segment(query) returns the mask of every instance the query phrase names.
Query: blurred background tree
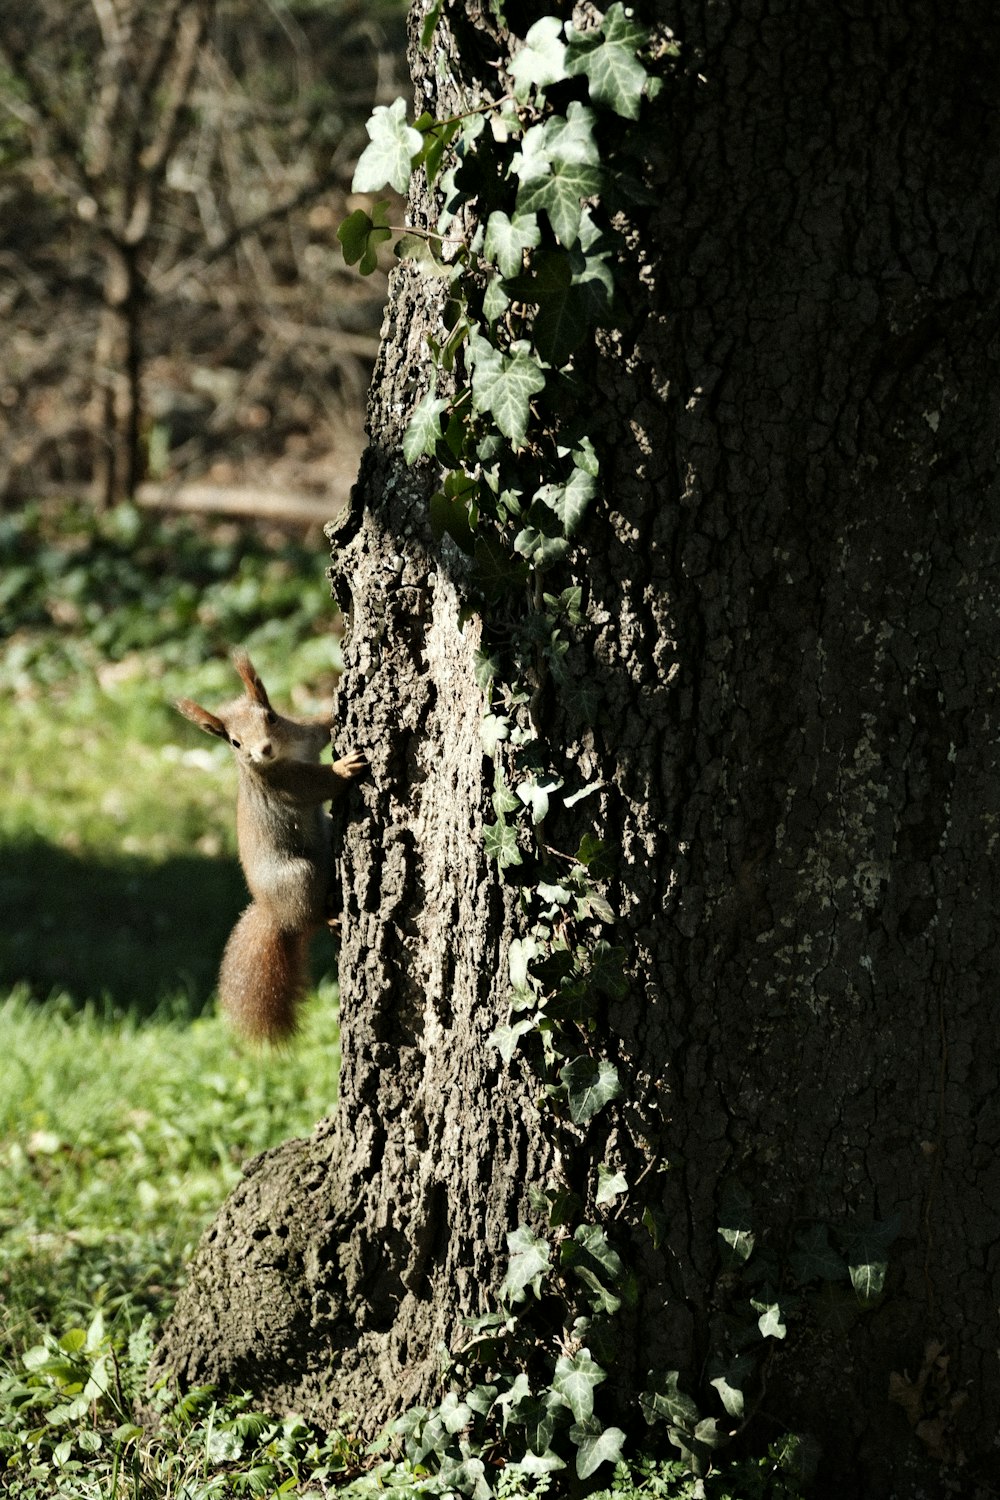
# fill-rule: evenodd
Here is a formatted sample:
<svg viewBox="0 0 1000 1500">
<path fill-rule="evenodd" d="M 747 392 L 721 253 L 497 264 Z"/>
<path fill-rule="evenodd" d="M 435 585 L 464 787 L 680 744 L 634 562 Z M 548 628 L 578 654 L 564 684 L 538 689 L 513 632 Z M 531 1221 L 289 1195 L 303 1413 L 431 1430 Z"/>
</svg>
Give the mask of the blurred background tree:
<svg viewBox="0 0 1000 1500">
<path fill-rule="evenodd" d="M 360 413 L 376 348 L 384 291 L 343 266 L 335 229 L 350 207 L 351 172 L 373 104 L 395 97 L 403 82 L 403 9 L 395 0 L 131 0 L 0 0 L 0 407 L 0 502 L 85 490 L 102 507 L 133 497 L 146 480 L 149 499 L 201 480 L 218 489 L 277 487 L 328 496 L 350 485 L 362 443 Z"/>
</svg>

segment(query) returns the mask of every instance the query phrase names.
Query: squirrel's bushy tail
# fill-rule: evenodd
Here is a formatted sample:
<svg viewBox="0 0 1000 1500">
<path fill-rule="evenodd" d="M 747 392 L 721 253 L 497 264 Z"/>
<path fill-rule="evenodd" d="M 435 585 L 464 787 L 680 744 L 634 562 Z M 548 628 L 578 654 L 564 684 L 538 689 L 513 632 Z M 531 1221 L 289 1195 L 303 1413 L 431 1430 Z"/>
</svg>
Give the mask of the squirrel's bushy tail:
<svg viewBox="0 0 1000 1500">
<path fill-rule="evenodd" d="M 219 993 L 222 1006 L 235 1030 L 247 1041 L 276 1043 L 288 1039 L 296 1029 L 298 1004 L 308 987 L 308 958 L 310 931 L 282 931 L 259 905 L 251 904 L 242 914 L 230 936 L 223 954 L 219 977 Z"/>
</svg>

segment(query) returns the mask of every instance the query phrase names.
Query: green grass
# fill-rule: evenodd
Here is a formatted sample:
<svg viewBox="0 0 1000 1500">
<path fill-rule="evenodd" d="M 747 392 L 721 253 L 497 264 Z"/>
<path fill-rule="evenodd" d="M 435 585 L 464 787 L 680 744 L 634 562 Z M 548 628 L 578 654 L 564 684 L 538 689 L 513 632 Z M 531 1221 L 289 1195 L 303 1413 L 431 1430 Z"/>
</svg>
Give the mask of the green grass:
<svg viewBox="0 0 1000 1500">
<path fill-rule="evenodd" d="M 42 1006 L 17 992 L 0 1005 L 0 1357 L 15 1358 L 49 1329 L 90 1318 L 96 1309 L 166 1312 L 198 1236 L 250 1157 L 293 1134 L 306 1133 L 332 1106 L 336 1093 L 338 1050 L 333 992 L 326 988 L 313 1008 L 298 1046 L 281 1055 L 239 1053 L 215 1015 L 189 1021 L 182 1006 L 146 1017 L 55 997 Z"/>
<path fill-rule="evenodd" d="M 102 1328 L 94 1347 L 124 1364 L 139 1327 L 147 1343 L 172 1304 L 194 1245 L 251 1156 L 313 1126 L 335 1102 L 339 1056 L 335 988 L 325 979 L 295 1047 L 281 1054 L 241 1052 L 215 1014 L 213 994 L 220 948 L 247 895 L 234 850 L 235 771 L 227 751 L 199 735 L 171 706 L 181 694 L 219 703 L 240 688 L 227 658 L 233 644 L 248 644 L 276 700 L 308 712 L 328 703 L 340 661 L 321 550 L 228 527 L 203 528 L 122 511 L 99 521 L 80 509 L 35 509 L 0 519 L 0 728 L 6 760 L 0 792 L 0 1314 L 0 1367 L 8 1400 L 0 1399 L 0 1486 L 46 1495 L 56 1467 L 66 1483 L 71 1472 L 52 1458 L 60 1444 L 30 1438 L 39 1420 L 54 1439 L 65 1440 L 64 1424 L 51 1420 L 51 1401 L 74 1383 L 41 1367 L 38 1351 L 62 1339 L 82 1359 L 79 1328 Z M 317 973 L 333 969 L 333 949 L 316 942 Z M 23 1460 L 3 1473 L 3 1452 Z M 29 1453 L 44 1459 L 34 1478 Z M 30 1400 L 21 1386 L 37 1377 Z"/>
</svg>

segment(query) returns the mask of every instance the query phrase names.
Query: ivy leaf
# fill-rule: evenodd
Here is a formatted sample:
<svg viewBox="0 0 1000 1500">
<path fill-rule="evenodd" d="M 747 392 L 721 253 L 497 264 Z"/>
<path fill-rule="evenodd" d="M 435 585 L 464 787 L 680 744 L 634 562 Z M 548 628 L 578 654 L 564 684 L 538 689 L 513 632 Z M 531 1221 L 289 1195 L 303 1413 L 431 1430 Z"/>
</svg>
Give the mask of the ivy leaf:
<svg viewBox="0 0 1000 1500">
<path fill-rule="evenodd" d="M 371 140 L 358 160 L 352 183 L 352 191 L 358 193 L 377 191 L 388 184 L 402 194 L 407 191 L 413 160 L 424 148 L 424 136 L 406 122 L 406 101 L 399 97 L 389 106 L 376 106 L 365 128 Z"/>
<path fill-rule="evenodd" d="M 529 1227 L 522 1225 L 507 1234 L 507 1244 L 510 1257 L 507 1271 L 501 1286 L 501 1295 L 508 1297 L 511 1302 L 516 1304 L 525 1301 L 529 1286 L 536 1296 L 540 1296 L 542 1280 L 550 1273 L 550 1245 L 545 1239 L 534 1234 Z"/>
<path fill-rule="evenodd" d="M 423 136 L 423 147 L 417 158 L 412 163 L 413 167 L 419 164 L 424 166 L 429 186 L 433 185 L 439 171 L 444 153 L 460 128 L 461 122 L 455 119 L 440 121 L 425 112 L 415 123 L 415 127 Z"/>
<path fill-rule="evenodd" d="M 625 949 L 621 947 L 613 947 L 606 941 L 602 939 L 595 944 L 591 958 L 591 965 L 588 977 L 591 984 L 612 999 L 622 999 L 628 990 L 628 983 L 624 974 Z"/>
<path fill-rule="evenodd" d="M 549 1450 L 542 1454 L 537 1454 L 530 1451 L 525 1454 L 524 1458 L 516 1462 L 506 1464 L 504 1473 L 521 1474 L 531 1477 L 535 1477 L 553 1472 L 566 1467 L 565 1461 Z"/>
<path fill-rule="evenodd" d="M 544 16 L 529 29 L 524 44 L 510 64 L 509 71 L 514 81 L 514 96 L 522 104 L 528 99 L 532 86 L 540 93 L 548 86 L 563 80 L 567 77 L 565 62 L 566 47 L 561 38 L 562 24 L 555 16 Z"/>
<path fill-rule="evenodd" d="M 511 345 L 510 353 L 505 355 L 476 332 L 469 339 L 469 355 L 472 366 L 472 385 L 473 405 L 478 412 L 490 414 L 499 430 L 517 446 L 521 445 L 525 437 L 530 416 L 530 400 L 545 387 L 545 376 L 527 340 L 520 340 Z"/>
<path fill-rule="evenodd" d="M 802 1283 L 813 1281 L 832 1281 L 844 1279 L 847 1273 L 845 1261 L 829 1243 L 828 1228 L 825 1224 L 814 1224 L 796 1235 L 797 1250 L 790 1255 L 790 1263 L 797 1280 Z"/>
<path fill-rule="evenodd" d="M 569 1408 L 578 1423 L 585 1421 L 593 1415 L 594 1388 L 606 1379 L 606 1372 L 591 1358 L 588 1349 L 581 1349 L 571 1357 L 562 1354 L 557 1361 L 551 1389 L 562 1403 Z"/>
<path fill-rule="evenodd" d="M 537 825 L 548 815 L 550 795 L 563 785 L 562 778 L 554 778 L 545 782 L 538 782 L 533 776 L 531 779 L 519 785 L 516 790 L 518 798 L 531 812 L 532 824 Z"/>
<path fill-rule="evenodd" d="M 550 1444 L 561 1415 L 559 1399 L 549 1392 L 544 1395 L 526 1395 L 519 1400 L 510 1412 L 509 1423 L 524 1427 L 524 1444 L 532 1454 L 543 1457 L 550 1453 Z"/>
<path fill-rule="evenodd" d="M 614 3 L 607 12 L 599 29 L 580 33 L 569 27 L 569 42 L 565 60 L 566 72 L 571 75 L 586 73 L 591 98 L 629 120 L 638 118 L 640 101 L 648 80 L 647 72 L 635 54 L 648 38 L 646 30 L 629 19 L 622 4 Z"/>
<path fill-rule="evenodd" d="M 541 487 L 535 498 L 549 508 L 558 518 L 566 537 L 572 537 L 578 528 L 594 495 L 596 487 L 594 479 L 582 469 L 575 467 L 565 484 L 548 484 Z"/>
<path fill-rule="evenodd" d="M 622 1090 L 617 1071 L 613 1064 L 604 1059 L 599 1060 L 583 1055 L 572 1060 L 561 1069 L 559 1076 L 567 1091 L 570 1116 L 574 1124 L 585 1124 L 608 1103 L 619 1096 Z"/>
<path fill-rule="evenodd" d="M 577 862 L 585 866 L 592 877 L 598 880 L 607 879 L 613 874 L 615 869 L 614 848 L 610 843 L 591 834 L 585 834 L 582 839 L 576 854 Z"/>
<path fill-rule="evenodd" d="M 751 1298 L 751 1306 L 759 1313 L 758 1327 L 763 1338 L 772 1337 L 779 1340 L 786 1338 L 787 1329 L 780 1304 L 776 1302 L 765 1303 Z"/>
<path fill-rule="evenodd" d="M 699 1421 L 700 1414 L 694 1401 L 679 1389 L 679 1372 L 675 1370 L 666 1372 L 654 1381 L 653 1371 L 646 1377 L 650 1384 L 640 1395 L 640 1405 L 648 1425 L 663 1421 L 685 1432 L 693 1432 Z"/>
<path fill-rule="evenodd" d="M 737 1181 L 731 1180 L 723 1185 L 720 1201 L 718 1234 L 726 1247 L 725 1258 L 730 1266 L 741 1266 L 748 1260 L 754 1248 L 755 1236 L 752 1226 L 752 1202 L 745 1189 Z"/>
<path fill-rule="evenodd" d="M 561 685 L 560 693 L 561 699 L 571 719 L 578 724 L 595 724 L 602 695 L 600 689 L 590 683 L 580 680 L 566 683 Z M 613 921 L 613 916 L 605 919 Z"/>
<path fill-rule="evenodd" d="M 524 250 L 539 246 L 541 235 L 536 214 L 515 214 L 512 220 L 502 211 L 493 211 L 487 222 L 483 254 L 485 258 L 495 263 L 504 277 L 509 278 L 515 277 L 522 271 Z"/>
<path fill-rule="evenodd" d="M 338 227 L 337 236 L 341 243 L 345 260 L 349 266 L 359 262 L 359 270 L 362 275 L 369 275 L 377 269 L 377 254 L 378 246 L 391 238 L 392 232 L 384 222 L 387 203 L 378 203 L 373 211 L 374 217 L 359 209 L 350 214 Z"/>
<path fill-rule="evenodd" d="M 898 1215 L 883 1221 L 877 1221 L 860 1229 L 839 1232 L 838 1236 L 843 1243 L 851 1282 L 862 1306 L 869 1306 L 881 1296 L 888 1268 L 887 1251 L 900 1233 L 901 1221 Z"/>
<path fill-rule="evenodd" d="M 614 1202 L 615 1198 L 628 1190 L 627 1179 L 622 1171 L 614 1172 L 603 1163 L 598 1165 L 598 1185 L 596 1195 L 596 1204 L 601 1205 L 606 1205 Z"/>
<path fill-rule="evenodd" d="M 493 682 L 498 676 L 501 671 L 499 657 L 481 649 L 477 649 L 474 654 L 474 671 L 475 679 L 482 692 L 488 695 Z"/>
<path fill-rule="evenodd" d="M 848 1267 L 851 1281 L 861 1305 L 867 1307 L 876 1302 L 883 1292 L 888 1266 L 888 1261 L 868 1261 L 857 1264 L 852 1264 Z"/>
<path fill-rule="evenodd" d="M 516 831 L 500 818 L 497 823 L 484 825 L 484 849 L 488 858 L 495 859 L 500 870 L 522 863 L 522 857 L 517 845 Z"/>
<path fill-rule="evenodd" d="M 625 1438 L 624 1432 L 617 1427 L 601 1428 L 599 1422 L 593 1417 L 586 1422 L 574 1424 L 570 1429 L 569 1438 L 577 1447 L 576 1471 L 579 1479 L 588 1479 L 603 1463 L 617 1463 L 621 1456 Z"/>
<path fill-rule="evenodd" d="M 521 806 L 520 800 L 510 789 L 504 780 L 501 767 L 498 763 L 495 770 L 494 791 L 492 795 L 492 802 L 497 818 L 503 818 L 509 813 L 519 811 Z"/>
<path fill-rule="evenodd" d="M 510 298 L 499 275 L 494 275 L 488 279 L 483 298 L 482 313 L 488 324 L 492 325 L 505 313 L 510 304 Z"/>
<path fill-rule="evenodd" d="M 563 1242 L 560 1254 L 561 1260 L 591 1292 L 595 1309 L 610 1314 L 617 1312 L 623 1300 L 611 1288 L 621 1285 L 624 1280 L 624 1268 L 620 1258 L 611 1246 L 603 1229 L 593 1225 L 580 1225 L 571 1239 Z"/>
<path fill-rule="evenodd" d="M 437 397 L 433 384 L 415 408 L 403 437 L 403 454 L 408 465 L 412 465 L 422 456 L 432 454 L 442 437 L 441 416 L 448 410 L 449 402 Z"/>
<path fill-rule="evenodd" d="M 474 582 L 487 598 L 494 601 L 501 598 L 512 589 L 524 583 L 528 575 L 527 565 L 522 561 L 512 558 L 496 538 L 488 536 L 476 539 L 474 550 L 475 565 Z"/>
<path fill-rule="evenodd" d="M 549 536 L 534 526 L 527 526 L 519 532 L 514 542 L 515 550 L 529 560 L 536 570 L 543 570 L 561 560 L 569 550 L 569 544 L 566 538 Z"/>
<path fill-rule="evenodd" d="M 520 179 L 515 212 L 529 214 L 544 211 L 559 242 L 568 248 L 577 239 L 581 224 L 583 199 L 599 192 L 603 179 L 598 148 L 593 136 L 594 115 L 577 100 L 569 105 L 566 118 L 554 117 L 542 125 L 533 126 L 525 135 L 521 150 L 512 163 L 512 169 Z"/>
<path fill-rule="evenodd" d="M 504 1063 L 510 1063 L 520 1037 L 534 1028 L 537 1023 L 534 1018 L 527 1018 L 514 1023 L 501 1025 L 497 1027 L 488 1039 L 489 1043 L 496 1047 L 499 1052 Z"/>
<path fill-rule="evenodd" d="M 709 1382 L 718 1393 L 726 1413 L 739 1421 L 743 1419 L 745 1412 L 745 1399 L 743 1386 L 754 1370 L 754 1361 L 748 1353 L 740 1353 L 724 1364 L 720 1361 L 715 1361 L 711 1367 L 719 1372 Z"/>
<path fill-rule="evenodd" d="M 465 555 L 472 556 L 474 551 L 474 534 L 467 505 L 459 498 L 454 498 L 440 490 L 431 495 L 429 506 L 429 519 L 432 532 L 437 542 L 448 534 Z M 404 457 L 405 453 L 405 438 L 404 434 Z"/>
<path fill-rule="evenodd" d="M 443 0 L 435 0 L 425 18 L 420 32 L 420 44 L 425 53 L 429 49 L 442 12 Z"/>
<path fill-rule="evenodd" d="M 484 755 L 491 759 L 495 758 L 498 743 L 507 739 L 510 732 L 510 720 L 505 716 L 486 714 L 481 722 L 480 727 L 480 735 L 483 746 Z M 516 810 L 510 807 L 509 811 Z"/>
<path fill-rule="evenodd" d="M 511 985 L 518 991 L 529 987 L 529 965 L 541 950 L 534 938 L 512 939 L 508 952 L 508 966 Z"/>
</svg>

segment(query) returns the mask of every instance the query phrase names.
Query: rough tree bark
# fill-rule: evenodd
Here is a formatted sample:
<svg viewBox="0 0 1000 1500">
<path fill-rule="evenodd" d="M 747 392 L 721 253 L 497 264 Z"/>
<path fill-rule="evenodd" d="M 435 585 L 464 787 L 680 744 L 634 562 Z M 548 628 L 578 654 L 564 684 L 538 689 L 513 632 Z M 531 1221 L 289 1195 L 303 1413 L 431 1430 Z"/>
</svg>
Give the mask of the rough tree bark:
<svg viewBox="0 0 1000 1500">
<path fill-rule="evenodd" d="M 627 1081 L 596 1158 L 625 1165 L 641 1289 L 614 1374 L 624 1403 L 653 1368 L 679 1368 L 696 1388 L 734 1295 L 717 1236 L 725 1183 L 740 1185 L 760 1244 L 787 1259 L 801 1230 L 824 1225 L 841 1238 L 898 1215 L 885 1295 L 864 1314 L 809 1313 L 769 1358 L 763 1430 L 806 1429 L 822 1444 L 821 1491 L 869 1496 L 925 1494 L 962 1455 L 993 1470 L 1000 1117 L 993 1007 L 1000 787 L 997 755 L 1000 521 L 997 469 L 999 116 L 991 105 L 1000 41 L 992 4 L 831 6 L 818 0 L 677 1 L 635 9 L 643 21 L 670 25 L 681 44 L 680 66 L 644 119 L 653 201 L 627 228 L 633 284 L 593 360 L 591 434 L 603 461 L 604 495 L 564 573 L 583 584 L 586 621 L 576 658 L 604 694 L 598 727 L 581 742 L 551 702 L 538 709 L 551 745 L 605 783 L 600 822 L 622 856 L 612 896 L 633 982 L 627 1000 L 609 1005 L 602 1040 Z M 438 1344 L 455 1344 L 461 1314 L 480 1312 L 502 1273 L 504 1238 L 552 1156 L 525 1064 L 503 1066 L 485 1039 L 505 1014 L 505 949 L 517 929 L 515 893 L 484 860 L 481 833 L 489 796 L 471 662 L 478 624 L 458 625 L 462 569 L 429 539 L 425 481 L 404 469 L 397 448 L 407 412 L 426 384 L 424 336 L 438 314 L 419 278 L 399 271 L 371 404 L 371 442 L 351 513 L 335 538 L 337 590 L 351 613 L 339 739 L 369 748 L 374 762 L 343 842 L 342 1100 L 315 1135 L 256 1161 L 203 1243 L 160 1356 L 185 1379 L 222 1378 L 323 1418 L 348 1409 L 369 1430 L 435 1385 Z M 498 41 L 472 4 L 450 9 L 436 41 L 467 82 L 488 81 Z M 417 61 L 419 106 L 433 109 L 441 71 Z M 637 1221 L 647 1206 L 664 1228 L 657 1247 Z M 521 36 L 540 9 L 521 5 L 507 14 Z M 921 1383 L 928 1343 L 947 1351 Z"/>
</svg>

